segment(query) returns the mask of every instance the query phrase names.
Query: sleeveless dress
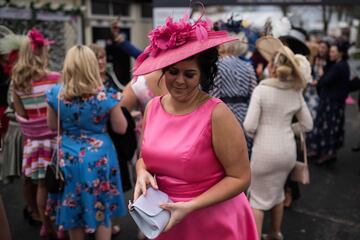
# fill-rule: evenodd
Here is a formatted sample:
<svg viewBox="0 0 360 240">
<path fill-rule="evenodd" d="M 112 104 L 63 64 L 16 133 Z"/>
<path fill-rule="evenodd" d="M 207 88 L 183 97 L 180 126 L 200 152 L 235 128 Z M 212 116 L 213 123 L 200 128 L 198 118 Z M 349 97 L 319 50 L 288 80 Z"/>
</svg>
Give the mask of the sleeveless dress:
<svg viewBox="0 0 360 240">
<path fill-rule="evenodd" d="M 43 179 L 45 178 L 45 171 L 47 166 L 51 161 L 52 152 L 55 146 L 55 141 L 54 137 L 41 139 L 36 139 L 26 138 L 24 143 L 23 158 L 23 171 L 26 177 L 29 177 L 34 180 Z M 56 72 L 52 72 L 39 79 L 32 81 L 32 90 L 31 94 L 26 94 L 19 92 L 17 92 L 20 98 L 29 119 L 33 119 L 46 118 L 47 110 L 46 98 L 45 93 L 59 81 L 60 74 Z"/>
<path fill-rule="evenodd" d="M 120 93 L 113 90 L 104 88 L 95 95 L 87 98 L 77 98 L 70 100 L 61 100 L 60 105 L 61 127 L 63 131 L 61 137 L 60 154 L 60 168 L 64 173 L 65 183 L 64 192 L 58 195 L 57 203 L 56 223 L 65 229 L 69 229 L 77 227 L 85 228 L 87 232 L 94 232 L 99 225 L 110 226 L 112 216 L 118 216 L 125 215 L 126 211 L 120 177 L 120 172 L 117 160 L 116 152 L 106 127 L 109 120 L 109 111 L 119 103 L 120 99 Z M 60 90 L 60 85 L 56 85 L 47 93 L 48 99 L 48 103 L 57 113 L 58 109 L 58 94 Z M 48 202 L 48 206 L 52 204 Z"/>
<path fill-rule="evenodd" d="M 221 100 L 213 98 L 204 103 L 191 113 L 180 115 L 176 115 L 166 112 L 161 104 L 161 97 L 155 97 L 148 109 L 142 147 L 142 154 L 145 164 L 151 173 L 156 175 L 159 189 L 167 193 L 174 202 L 183 201 L 189 201 L 203 193 L 224 178 L 225 174 L 223 167 L 217 158 L 212 146 L 212 131 L 211 127 L 212 111 Z M 164 240 L 197 240 L 201 239 L 212 240 L 257 240 L 257 235 L 255 223 L 247 198 L 243 192 L 237 196 L 221 203 L 196 211 L 190 214 L 169 231 L 160 235 L 157 239 Z"/>
</svg>

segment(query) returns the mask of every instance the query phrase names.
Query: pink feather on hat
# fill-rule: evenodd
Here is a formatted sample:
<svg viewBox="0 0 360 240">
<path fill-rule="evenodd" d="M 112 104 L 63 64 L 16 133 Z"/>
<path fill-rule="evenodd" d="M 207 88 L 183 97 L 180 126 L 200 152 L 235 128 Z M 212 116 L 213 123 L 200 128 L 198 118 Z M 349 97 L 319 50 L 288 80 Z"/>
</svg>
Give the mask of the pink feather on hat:
<svg viewBox="0 0 360 240">
<path fill-rule="evenodd" d="M 183 60 L 208 49 L 230 41 L 234 41 L 238 38 L 230 37 L 223 31 L 213 31 L 211 22 L 207 17 L 204 21 L 201 16 L 197 21 L 192 24 L 189 19 L 189 14 L 185 14 L 178 22 L 173 21 L 172 17 L 167 17 L 165 25 L 161 25 L 152 30 L 148 35 L 150 42 L 141 55 L 136 60 L 133 75 L 143 75 L 166 67 Z"/>
</svg>

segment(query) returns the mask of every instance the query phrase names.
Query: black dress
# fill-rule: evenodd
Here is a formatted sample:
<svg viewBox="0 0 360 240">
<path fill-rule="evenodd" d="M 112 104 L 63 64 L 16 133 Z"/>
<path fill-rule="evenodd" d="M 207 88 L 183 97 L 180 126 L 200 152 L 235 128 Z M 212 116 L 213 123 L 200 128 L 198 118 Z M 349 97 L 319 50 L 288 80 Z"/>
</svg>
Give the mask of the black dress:
<svg viewBox="0 0 360 240">
<path fill-rule="evenodd" d="M 317 115 L 314 124 L 314 129 L 308 136 L 308 145 L 309 150 L 321 155 L 332 155 L 336 154 L 337 150 L 343 146 L 344 140 L 345 107 L 345 100 L 349 92 L 350 70 L 348 63 L 344 60 L 334 63 L 330 63 L 325 68 L 324 74 L 320 79 L 317 88 L 320 99 Z"/>
<path fill-rule="evenodd" d="M 117 155 L 120 168 L 123 191 L 127 191 L 132 189 L 132 183 L 129 169 L 128 162 L 131 161 L 134 154 L 137 148 L 137 139 L 135 131 L 135 122 L 133 118 L 126 108 L 122 106 L 122 110 L 126 119 L 127 119 L 128 125 L 127 129 L 125 134 L 119 134 L 113 131 L 109 122 L 108 132 L 112 140 L 117 152 Z M 106 74 L 106 79 L 104 83 L 105 87 L 109 88 L 113 88 L 119 91 L 122 90 L 118 88 L 119 84 L 116 84 L 114 79 L 110 75 Z"/>
</svg>

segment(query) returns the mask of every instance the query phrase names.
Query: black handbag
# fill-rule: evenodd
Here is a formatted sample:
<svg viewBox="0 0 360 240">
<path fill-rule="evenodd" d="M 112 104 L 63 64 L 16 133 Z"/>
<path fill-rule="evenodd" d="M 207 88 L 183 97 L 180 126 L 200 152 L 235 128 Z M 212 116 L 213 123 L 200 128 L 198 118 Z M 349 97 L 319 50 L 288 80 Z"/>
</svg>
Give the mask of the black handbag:
<svg viewBox="0 0 360 240">
<path fill-rule="evenodd" d="M 51 193 L 60 193 L 63 191 L 64 185 L 64 175 L 60 168 L 59 167 L 59 153 L 60 131 L 60 95 L 61 89 L 59 90 L 58 101 L 57 122 L 57 133 L 56 144 L 56 148 L 53 153 L 51 162 L 53 162 L 47 166 L 45 176 L 45 186 L 48 192 Z"/>
<path fill-rule="evenodd" d="M 62 171 L 60 169 L 56 169 L 58 168 L 58 164 L 54 165 L 55 164 L 51 164 L 47 166 L 45 177 L 45 186 L 48 192 L 51 193 L 60 193 L 63 191 L 64 185 L 64 179 Z"/>
</svg>

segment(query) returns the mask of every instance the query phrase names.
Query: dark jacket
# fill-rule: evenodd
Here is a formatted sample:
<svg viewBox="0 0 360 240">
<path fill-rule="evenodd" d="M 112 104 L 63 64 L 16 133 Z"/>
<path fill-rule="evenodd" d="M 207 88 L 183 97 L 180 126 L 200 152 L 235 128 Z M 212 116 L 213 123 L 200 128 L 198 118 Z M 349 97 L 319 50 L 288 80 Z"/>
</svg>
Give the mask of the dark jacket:
<svg viewBox="0 0 360 240">
<path fill-rule="evenodd" d="M 7 106 L 7 94 L 9 86 L 9 79 L 8 77 L 3 70 L 3 69 L 0 65 L 0 106 L 5 107 Z"/>
<path fill-rule="evenodd" d="M 323 99 L 327 98 L 336 101 L 344 102 L 349 92 L 350 70 L 349 66 L 346 60 L 342 60 L 335 63 L 329 63 L 325 68 L 324 74 L 319 80 L 317 87 L 320 98 Z"/>
</svg>

